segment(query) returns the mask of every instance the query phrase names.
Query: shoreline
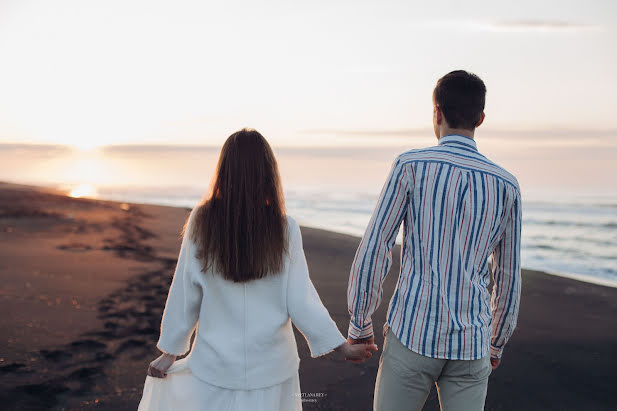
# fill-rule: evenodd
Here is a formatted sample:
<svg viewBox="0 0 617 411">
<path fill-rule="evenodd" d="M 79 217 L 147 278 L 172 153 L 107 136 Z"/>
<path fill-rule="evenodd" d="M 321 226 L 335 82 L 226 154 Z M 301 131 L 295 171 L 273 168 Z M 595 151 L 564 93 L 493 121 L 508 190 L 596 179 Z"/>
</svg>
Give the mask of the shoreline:
<svg viewBox="0 0 617 411">
<path fill-rule="evenodd" d="M 539 269 L 527 267 L 523 267 L 522 270 L 541 272 L 541 273 L 552 276 L 578 281 L 583 283 L 597 285 L 612 288 L 617 288 L 617 281 L 610 280 L 583 274 L 565 272 L 549 271 L 543 269 Z"/>
</svg>

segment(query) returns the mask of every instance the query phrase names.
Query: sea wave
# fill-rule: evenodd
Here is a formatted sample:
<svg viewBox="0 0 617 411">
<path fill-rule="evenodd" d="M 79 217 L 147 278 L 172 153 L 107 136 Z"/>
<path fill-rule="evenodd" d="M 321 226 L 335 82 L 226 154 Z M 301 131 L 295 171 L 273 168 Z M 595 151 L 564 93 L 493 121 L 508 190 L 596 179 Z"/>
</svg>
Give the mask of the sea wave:
<svg viewBox="0 0 617 411">
<path fill-rule="evenodd" d="M 542 225 L 552 226 L 575 227 L 603 228 L 611 229 L 617 227 L 617 221 L 603 222 L 593 222 L 591 221 L 587 222 L 579 221 L 557 220 L 548 220 L 528 218 L 524 218 L 523 224 Z"/>
</svg>

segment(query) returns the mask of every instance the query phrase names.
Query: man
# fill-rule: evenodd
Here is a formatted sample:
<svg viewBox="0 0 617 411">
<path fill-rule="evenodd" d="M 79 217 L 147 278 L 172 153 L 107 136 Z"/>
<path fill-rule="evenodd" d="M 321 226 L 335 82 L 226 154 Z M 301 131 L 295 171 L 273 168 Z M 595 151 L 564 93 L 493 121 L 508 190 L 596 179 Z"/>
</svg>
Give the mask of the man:
<svg viewBox="0 0 617 411">
<path fill-rule="evenodd" d="M 391 264 L 391 251 L 402 221 L 404 234 L 401 253 L 401 269 L 396 288 L 391 300 L 384 329 L 384 350 L 380 359 L 374 398 L 374 411 L 421 410 L 432 386 L 436 384 L 442 410 L 480 410 L 484 408 L 489 373 L 499 366 L 503 349 L 516 325 L 521 288 L 520 265 L 521 204 L 520 188 L 515 177 L 479 153 L 474 138 L 474 130 L 483 123 L 486 88 L 481 79 L 473 74 L 460 70 L 451 72 L 439 79 L 433 93 L 433 124 L 438 146 L 411 150 L 398 156 L 393 165 L 352 265 L 348 287 L 348 306 L 351 317 L 347 339 L 352 343 L 373 342 L 372 315 L 380 304 L 383 282 Z M 491 295 L 487 289 L 491 278 L 494 283 Z"/>
</svg>

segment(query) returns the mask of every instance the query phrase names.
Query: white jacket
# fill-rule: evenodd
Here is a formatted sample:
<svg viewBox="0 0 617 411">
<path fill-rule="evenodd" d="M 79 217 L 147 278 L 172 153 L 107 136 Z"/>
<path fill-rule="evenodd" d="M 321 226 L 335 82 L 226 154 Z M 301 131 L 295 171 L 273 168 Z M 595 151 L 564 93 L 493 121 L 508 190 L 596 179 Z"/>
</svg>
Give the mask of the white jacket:
<svg viewBox="0 0 617 411">
<path fill-rule="evenodd" d="M 298 372 L 299 358 L 291 321 L 295 324 L 307 340 L 313 358 L 330 352 L 346 341 L 321 301 L 310 279 L 302 244 L 301 231 L 293 218 L 287 217 L 289 252 L 284 258 L 284 264 L 282 272 L 245 283 L 235 283 L 225 279 L 210 268 L 206 273 L 201 272 L 201 263 L 196 257 L 196 246 L 188 234 L 196 207 L 191 213 L 165 307 L 161 324 L 161 334 L 156 346 L 165 353 L 181 355 L 189 350 L 190 338 L 195 327 L 199 324 L 191 353 L 187 357 L 188 365 L 195 376 L 213 385 L 233 389 L 249 389 L 262 388 L 280 383 Z"/>
</svg>

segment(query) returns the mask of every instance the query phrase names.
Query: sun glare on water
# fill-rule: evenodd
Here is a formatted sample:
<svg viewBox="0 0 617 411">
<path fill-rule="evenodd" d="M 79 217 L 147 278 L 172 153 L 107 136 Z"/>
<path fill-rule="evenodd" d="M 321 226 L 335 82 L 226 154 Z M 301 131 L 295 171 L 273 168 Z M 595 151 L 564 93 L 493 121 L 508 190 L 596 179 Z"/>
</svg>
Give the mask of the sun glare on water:
<svg viewBox="0 0 617 411">
<path fill-rule="evenodd" d="M 96 190 L 94 186 L 90 184 L 80 184 L 74 188 L 70 191 L 69 196 L 76 198 L 85 197 L 92 197 L 96 195 Z"/>
</svg>

